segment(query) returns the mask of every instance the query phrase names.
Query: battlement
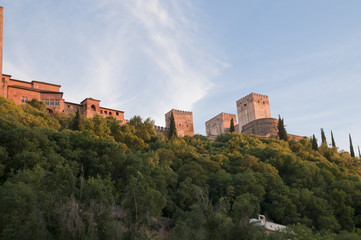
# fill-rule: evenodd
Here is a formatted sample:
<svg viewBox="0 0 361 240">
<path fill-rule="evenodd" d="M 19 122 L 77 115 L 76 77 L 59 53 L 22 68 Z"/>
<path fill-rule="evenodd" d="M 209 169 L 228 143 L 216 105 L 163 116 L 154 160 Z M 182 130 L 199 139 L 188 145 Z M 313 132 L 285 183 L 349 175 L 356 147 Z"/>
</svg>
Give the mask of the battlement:
<svg viewBox="0 0 361 240">
<path fill-rule="evenodd" d="M 192 112 L 191 111 L 187 111 L 181 110 L 173 109 L 171 110 L 167 113 L 165 114 L 171 114 L 169 113 L 173 112 L 173 114 L 181 114 L 188 115 L 192 115 Z"/>
<path fill-rule="evenodd" d="M 211 120 L 206 121 L 206 123 L 210 122 L 220 117 L 225 117 L 234 118 L 232 117 L 236 118 L 236 114 L 227 113 L 221 112 L 221 113 L 210 119 Z"/>
<path fill-rule="evenodd" d="M 154 127 L 154 131 L 155 130 L 158 132 L 169 132 L 169 128 L 168 128 L 161 126 L 154 125 L 153 129 Z"/>
<path fill-rule="evenodd" d="M 157 134 L 160 134 L 166 137 L 168 137 L 170 129 L 165 127 L 153 125 L 155 126 L 153 127 Z"/>
<path fill-rule="evenodd" d="M 194 136 L 193 119 L 193 113 L 189 111 L 177 110 L 178 109 L 173 109 L 166 113 L 165 116 L 166 129 L 170 127 L 171 118 L 172 112 L 173 114 L 177 132 L 178 137 L 189 136 Z"/>
<path fill-rule="evenodd" d="M 225 116 L 235 116 L 235 114 L 227 113 L 222 112 L 221 114 Z"/>
<path fill-rule="evenodd" d="M 255 97 L 260 98 L 265 98 L 263 99 L 268 100 L 268 96 L 266 95 L 256 93 L 252 93 L 236 101 L 237 103 L 242 101 L 243 100 L 247 100 L 255 98 Z"/>
<path fill-rule="evenodd" d="M 260 94 L 256 93 L 252 93 L 236 101 L 237 112 L 238 116 L 239 129 L 241 132 L 243 126 L 257 119 L 268 118 L 272 117 L 271 116 L 269 103 L 269 99 L 267 95 Z"/>
</svg>

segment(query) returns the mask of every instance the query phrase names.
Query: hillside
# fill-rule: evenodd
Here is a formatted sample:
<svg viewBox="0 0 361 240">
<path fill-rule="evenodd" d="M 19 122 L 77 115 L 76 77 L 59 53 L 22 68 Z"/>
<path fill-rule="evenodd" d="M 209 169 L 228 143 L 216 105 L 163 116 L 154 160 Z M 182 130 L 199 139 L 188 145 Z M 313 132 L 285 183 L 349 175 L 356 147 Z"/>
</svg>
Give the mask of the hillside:
<svg viewBox="0 0 361 240">
<path fill-rule="evenodd" d="M 18 107 L 10 100 L 0 97 L 0 239 L 250 239 L 361 239 L 361 166 L 359 158 L 352 158 L 348 152 L 339 153 L 337 148 L 329 148 L 324 144 L 316 151 L 312 149 L 312 143 L 306 138 L 298 142 L 293 141 L 287 142 L 276 139 L 262 139 L 256 136 L 233 133 L 219 136 L 214 142 L 200 135 L 169 140 L 156 134 L 153 128 L 153 121 L 135 116 L 127 124 L 121 125 L 114 118 L 97 116 L 92 119 L 87 119 L 80 116 L 57 113 L 52 117 L 47 115 L 45 106 L 40 102 L 34 101 Z M 263 214 L 276 223 L 290 226 L 290 233 L 275 233 L 268 236 L 262 229 L 249 224 L 249 218 L 257 216 Z"/>
</svg>

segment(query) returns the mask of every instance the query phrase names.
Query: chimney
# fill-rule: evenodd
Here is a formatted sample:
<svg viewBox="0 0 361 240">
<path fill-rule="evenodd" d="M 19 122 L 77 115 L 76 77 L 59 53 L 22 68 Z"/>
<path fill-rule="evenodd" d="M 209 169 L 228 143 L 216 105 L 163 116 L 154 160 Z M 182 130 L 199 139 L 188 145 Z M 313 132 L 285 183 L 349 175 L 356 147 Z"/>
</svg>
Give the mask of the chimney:
<svg viewBox="0 0 361 240">
<path fill-rule="evenodd" d="M 3 55 L 3 8 L 4 7 L 0 6 L 0 75 L 1 73 L 0 77 L 2 77 L 2 71 Z"/>
</svg>

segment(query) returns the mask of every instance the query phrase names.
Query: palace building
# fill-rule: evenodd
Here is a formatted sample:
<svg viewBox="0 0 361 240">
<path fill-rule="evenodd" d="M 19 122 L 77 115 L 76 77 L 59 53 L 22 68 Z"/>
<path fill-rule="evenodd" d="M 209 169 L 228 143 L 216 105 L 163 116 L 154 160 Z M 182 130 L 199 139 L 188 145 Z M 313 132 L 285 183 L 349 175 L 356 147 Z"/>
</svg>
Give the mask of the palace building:
<svg viewBox="0 0 361 240">
<path fill-rule="evenodd" d="M 77 112 L 78 109 L 80 113 L 88 118 L 91 118 L 97 114 L 104 117 L 111 116 L 124 123 L 124 111 L 117 110 L 103 107 L 100 106 L 100 101 L 92 98 L 85 98 L 80 104 L 76 103 L 66 102 L 63 98 L 63 92 L 60 92 L 61 85 L 51 83 L 36 81 L 34 80 L 30 82 L 16 79 L 13 79 L 11 75 L 4 74 L 2 73 L 3 47 L 3 7 L 0 7 L 0 69 L 2 78 L 0 84 L 0 95 L 6 98 L 11 99 L 18 105 L 25 104 L 33 99 L 36 99 L 45 103 L 49 114 L 53 114 L 55 111 L 67 113 L 68 114 Z"/>
</svg>

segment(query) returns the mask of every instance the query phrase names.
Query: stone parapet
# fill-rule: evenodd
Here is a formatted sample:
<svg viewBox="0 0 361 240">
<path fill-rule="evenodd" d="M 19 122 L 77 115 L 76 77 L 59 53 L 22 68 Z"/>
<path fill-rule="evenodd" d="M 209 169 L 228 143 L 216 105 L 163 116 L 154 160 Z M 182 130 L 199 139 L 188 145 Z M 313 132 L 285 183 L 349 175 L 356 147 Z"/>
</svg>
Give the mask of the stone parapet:
<svg viewBox="0 0 361 240">
<path fill-rule="evenodd" d="M 242 127 L 242 134 L 253 134 L 266 137 L 277 136 L 278 132 L 277 128 L 278 120 L 273 118 L 261 118 L 263 119 L 258 119 L 250 122 Z"/>
</svg>

